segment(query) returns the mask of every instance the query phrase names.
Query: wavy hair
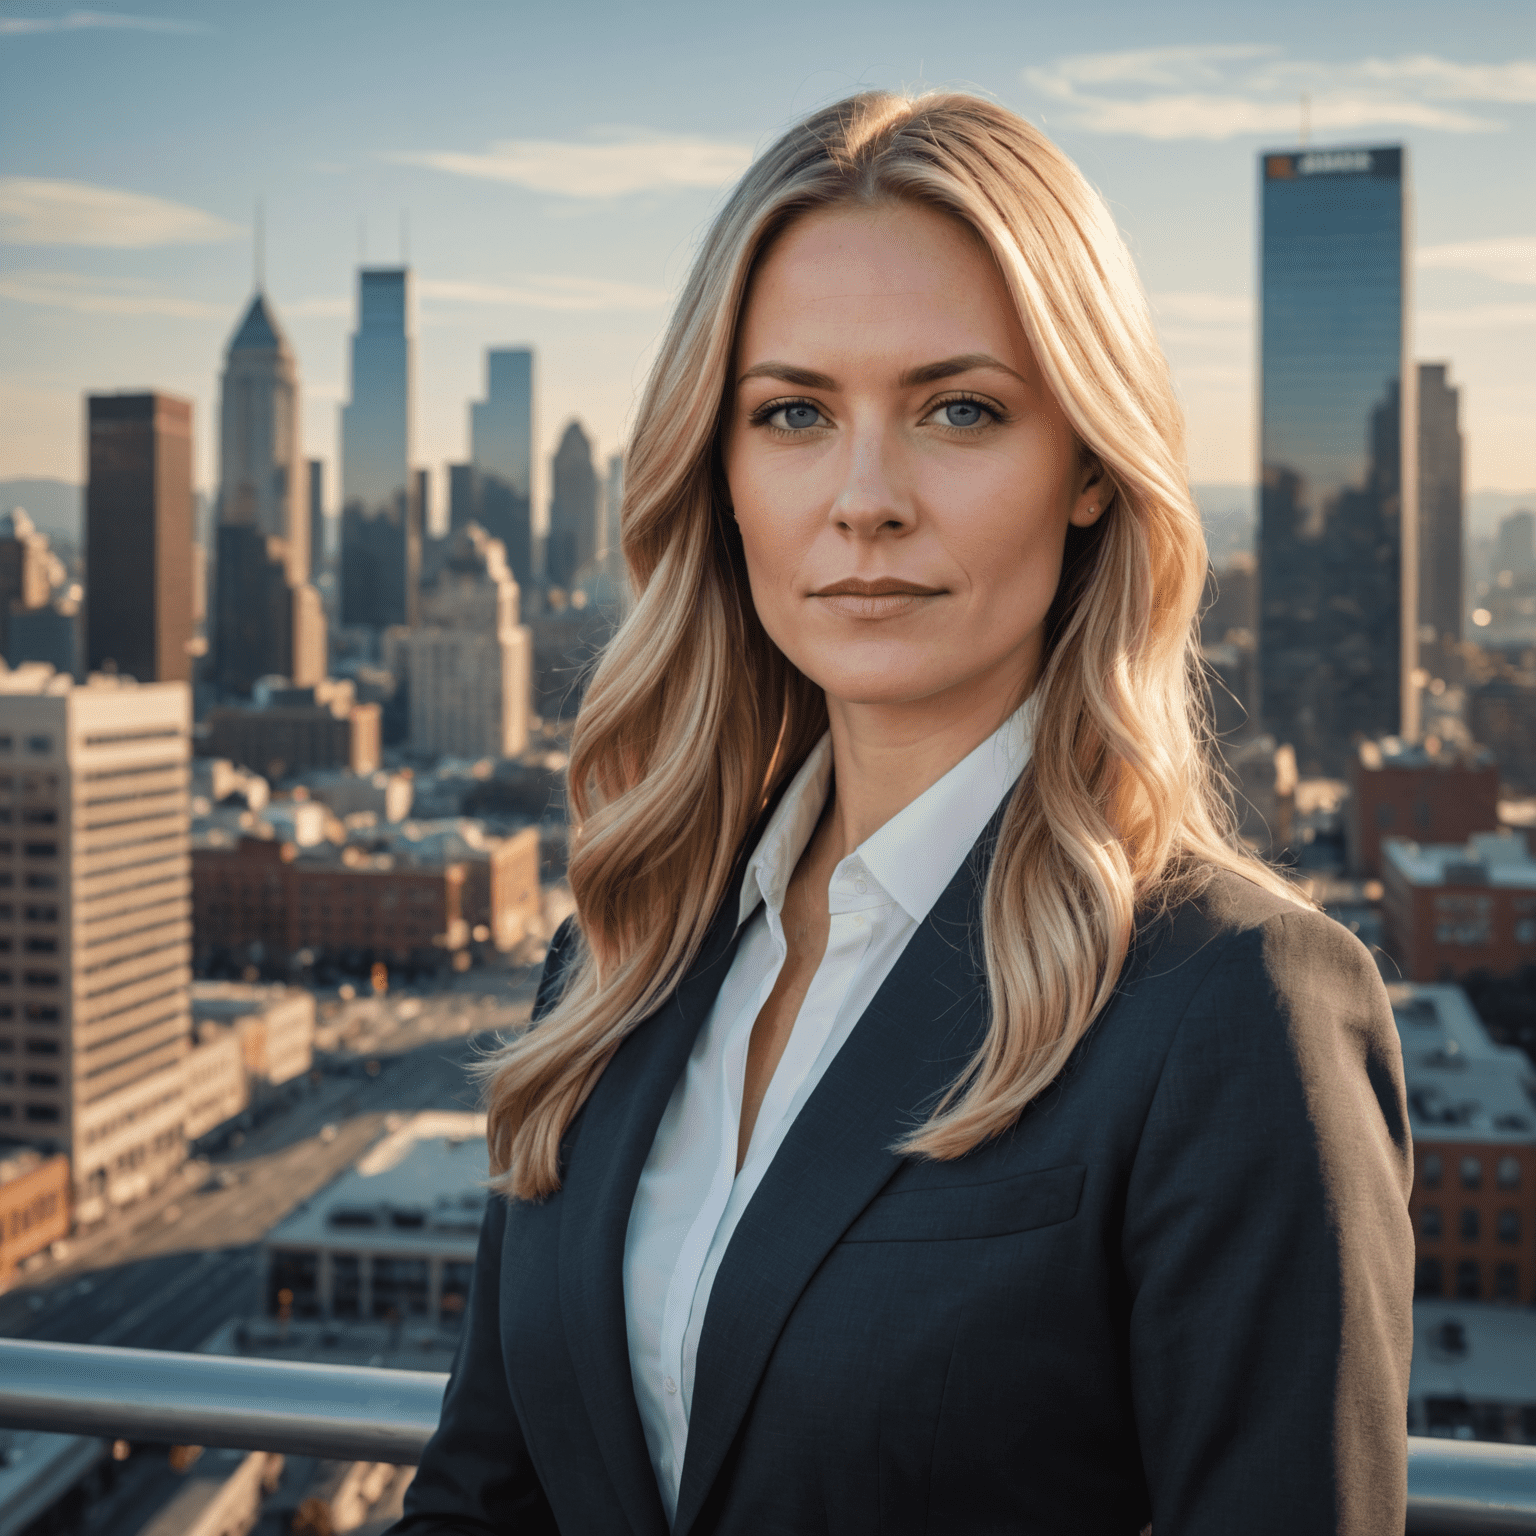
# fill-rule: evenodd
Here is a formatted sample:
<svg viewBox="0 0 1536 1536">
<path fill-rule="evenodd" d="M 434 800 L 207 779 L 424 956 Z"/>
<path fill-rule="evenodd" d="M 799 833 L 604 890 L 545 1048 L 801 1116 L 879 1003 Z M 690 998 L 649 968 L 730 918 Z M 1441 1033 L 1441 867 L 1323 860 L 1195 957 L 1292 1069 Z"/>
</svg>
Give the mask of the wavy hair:
<svg viewBox="0 0 1536 1536">
<path fill-rule="evenodd" d="M 1182 415 L 1131 258 L 1102 200 L 1057 146 L 1018 116 L 972 95 L 866 93 L 814 113 L 786 133 L 749 168 L 706 235 L 644 392 L 627 455 L 621 542 L 635 601 L 596 666 L 575 724 L 568 780 L 574 842 L 569 871 L 580 936 L 561 996 L 545 1019 L 483 1061 L 493 1182 L 513 1198 L 540 1199 L 559 1188 L 561 1138 L 621 1041 L 667 997 L 697 954 L 749 829 L 828 726 L 824 696 L 771 642 L 756 615 L 719 468 L 731 360 L 749 278 L 767 247 L 793 220 L 828 206 L 912 202 L 944 211 L 973 228 L 996 257 L 1040 366 L 1085 449 L 1103 464 L 1115 494 L 1091 529 L 1071 529 L 1037 683 L 1033 755 L 1003 817 L 982 900 L 982 944 L 992 1017 L 984 1042 L 943 1100 L 900 1150 L 941 1159 L 958 1157 L 1009 1126 L 1059 1072 L 1118 982 L 1139 909 L 1219 866 L 1300 901 L 1288 884 L 1236 841 L 1224 783 L 1213 762 L 1196 620 L 1208 563 L 1201 523 L 1187 486 Z"/>
</svg>

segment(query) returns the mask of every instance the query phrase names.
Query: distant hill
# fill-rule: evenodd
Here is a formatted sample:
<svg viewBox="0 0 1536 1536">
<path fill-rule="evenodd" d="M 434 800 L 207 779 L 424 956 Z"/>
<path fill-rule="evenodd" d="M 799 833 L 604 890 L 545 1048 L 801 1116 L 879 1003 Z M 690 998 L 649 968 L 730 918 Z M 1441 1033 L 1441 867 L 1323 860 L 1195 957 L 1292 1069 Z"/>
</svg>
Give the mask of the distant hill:
<svg viewBox="0 0 1536 1536">
<path fill-rule="evenodd" d="M 0 481 L 0 513 L 19 506 L 29 514 L 35 526 L 54 540 L 78 549 L 81 542 L 82 488 L 60 480 L 39 478 Z"/>
</svg>

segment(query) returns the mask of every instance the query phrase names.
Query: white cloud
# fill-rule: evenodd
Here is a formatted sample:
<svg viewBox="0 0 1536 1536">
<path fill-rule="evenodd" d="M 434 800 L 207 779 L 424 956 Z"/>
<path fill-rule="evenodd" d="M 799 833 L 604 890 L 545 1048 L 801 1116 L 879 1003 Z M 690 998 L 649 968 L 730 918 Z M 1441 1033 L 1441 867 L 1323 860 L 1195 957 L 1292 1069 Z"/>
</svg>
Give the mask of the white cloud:
<svg viewBox="0 0 1536 1536">
<path fill-rule="evenodd" d="M 1497 131 L 1503 123 L 1444 103 L 1536 103 L 1536 62 L 1517 60 L 1499 64 L 1464 64 L 1425 55 L 1339 64 L 1288 58 L 1269 47 L 1212 45 L 1071 56 L 1022 72 L 1027 84 L 1070 110 L 1070 125 L 1093 132 L 1134 135 L 1159 140 L 1190 139 L 1221 140 L 1241 135 L 1296 135 L 1301 127 L 1301 97 L 1307 96 L 1309 125 L 1315 131 L 1344 133 L 1379 127 L 1414 127 L 1456 132 Z"/>
<path fill-rule="evenodd" d="M 1511 284 L 1536 285 L 1536 236 L 1514 236 L 1425 247 L 1416 252 L 1416 261 L 1419 268 L 1469 272 Z"/>
<path fill-rule="evenodd" d="M 210 30 L 205 25 L 176 19 L 116 13 L 74 11 L 62 17 L 46 18 L 0 17 L 0 36 L 95 30 L 124 30 L 183 35 L 204 33 Z"/>
<path fill-rule="evenodd" d="M 540 192 L 579 198 L 607 198 L 635 192 L 695 188 L 716 188 L 735 180 L 751 161 L 752 151 L 749 145 L 700 137 L 661 134 L 637 130 L 596 130 L 586 142 L 515 140 L 494 142 L 485 152 L 402 152 L 386 158 L 459 176 L 507 182 Z"/>
<path fill-rule="evenodd" d="M 473 305 L 579 311 L 654 309 L 668 304 L 671 296 L 663 289 L 621 281 L 552 275 L 522 275 L 509 284 L 424 278 L 419 282 L 417 291 L 424 300 Z"/>
<path fill-rule="evenodd" d="M 1457 309 L 1431 309 L 1418 311 L 1416 317 L 1418 327 L 1425 328 L 1435 327 L 1455 330 L 1483 330 L 1536 325 L 1536 303 L 1512 304 L 1480 304 Z"/>
<path fill-rule="evenodd" d="M 165 293 L 151 284 L 124 279 L 96 278 L 74 273 L 41 271 L 13 271 L 0 274 L 0 298 L 18 303 L 61 309 L 82 314 L 108 314 L 133 317 L 146 316 L 197 319 L 230 319 L 230 307 Z"/>
<path fill-rule="evenodd" d="M 244 234 L 238 226 L 206 212 L 153 196 L 69 181 L 8 176 L 0 178 L 0 243 L 15 245 L 69 245 L 130 248 L 222 241 Z"/>
<path fill-rule="evenodd" d="M 1191 322 L 1197 325 L 1249 327 L 1253 321 L 1254 307 L 1251 297 L 1200 292 L 1161 292 L 1151 295 L 1151 302 L 1156 315 L 1172 320 Z"/>
<path fill-rule="evenodd" d="M 352 304 L 344 297 L 329 298 L 310 298 L 287 303 L 275 303 L 279 318 L 322 318 L 329 319 L 350 317 L 353 312 Z"/>
</svg>

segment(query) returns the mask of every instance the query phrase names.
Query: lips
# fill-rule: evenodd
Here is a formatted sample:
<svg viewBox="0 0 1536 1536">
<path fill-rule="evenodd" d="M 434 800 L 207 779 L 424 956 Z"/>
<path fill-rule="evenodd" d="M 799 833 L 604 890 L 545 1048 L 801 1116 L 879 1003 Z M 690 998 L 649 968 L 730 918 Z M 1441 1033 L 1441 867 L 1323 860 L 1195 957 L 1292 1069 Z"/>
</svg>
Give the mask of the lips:
<svg viewBox="0 0 1536 1536">
<path fill-rule="evenodd" d="M 890 577 L 876 579 L 846 578 L 808 594 L 824 607 L 846 618 L 869 621 L 899 617 L 924 605 L 928 600 L 943 595 L 945 589 Z"/>
</svg>

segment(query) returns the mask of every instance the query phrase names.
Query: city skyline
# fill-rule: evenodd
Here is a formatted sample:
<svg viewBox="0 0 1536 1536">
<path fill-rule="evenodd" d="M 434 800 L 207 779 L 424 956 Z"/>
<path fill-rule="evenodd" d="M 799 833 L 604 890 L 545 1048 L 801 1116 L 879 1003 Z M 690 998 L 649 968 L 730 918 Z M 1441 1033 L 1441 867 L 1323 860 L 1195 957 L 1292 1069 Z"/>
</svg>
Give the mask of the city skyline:
<svg viewBox="0 0 1536 1536">
<path fill-rule="evenodd" d="M 922 7 L 898 6 L 873 33 L 866 6 L 829 16 L 812 46 L 693 6 L 668 5 L 646 23 L 605 6 L 519 19 L 466 4 L 458 26 L 422 32 L 407 7 L 382 5 L 362 30 L 350 5 L 304 23 L 306 42 L 279 92 L 230 90 L 228 79 L 268 78 L 276 46 L 299 26 L 297 10 L 250 18 L 225 5 L 161 7 L 152 17 L 93 13 L 68 27 L 58 4 L 0 26 L 0 59 L 15 60 L 0 168 L 0 309 L 14 344 L 0 374 L 0 475 L 79 479 L 79 394 L 145 384 L 190 396 L 198 406 L 197 486 L 212 489 L 217 349 L 250 285 L 250 207 L 267 200 L 268 288 L 292 338 L 306 382 L 303 441 L 337 487 L 336 410 L 344 396 L 353 268 L 407 258 L 419 277 L 417 447 L 412 460 L 433 470 L 469 459 L 465 403 L 481 395 L 485 350 L 529 346 L 540 354 L 539 464 L 546 464 L 567 421 L 579 416 L 605 456 L 621 445 L 636 393 L 695 240 L 750 153 L 806 108 L 861 86 L 957 85 L 990 93 L 1043 125 L 1102 189 L 1139 259 L 1191 422 L 1191 479 L 1252 483 L 1255 431 L 1252 152 L 1300 136 L 1305 94 L 1316 146 L 1407 140 L 1417 179 L 1414 355 L 1451 364 L 1462 391 L 1468 491 L 1536 486 L 1536 449 L 1525 439 L 1535 386 L 1522 372 L 1520 340 L 1536 322 L 1536 186 L 1528 154 L 1536 81 L 1528 28 L 1508 4 L 1453 19 L 1426 6 L 1344 17 L 1303 6 L 1286 31 L 1309 42 L 1289 47 L 1214 8 L 1187 4 L 1153 20 L 1116 5 L 1082 16 L 1022 20 L 990 2 L 974 10 L 962 40 Z M 81 131 L 83 92 L 122 118 L 110 144 Z M 405 75 L 411 99 L 438 103 L 429 120 L 401 120 L 383 83 Z M 202 125 L 170 155 L 158 152 L 185 110 Z M 582 69 L 560 67 L 580 32 Z"/>
</svg>

